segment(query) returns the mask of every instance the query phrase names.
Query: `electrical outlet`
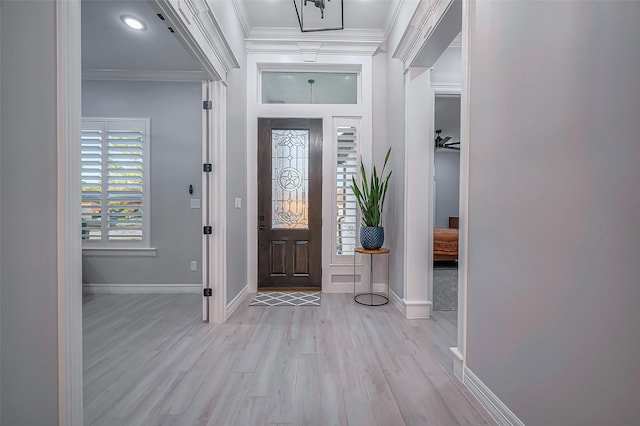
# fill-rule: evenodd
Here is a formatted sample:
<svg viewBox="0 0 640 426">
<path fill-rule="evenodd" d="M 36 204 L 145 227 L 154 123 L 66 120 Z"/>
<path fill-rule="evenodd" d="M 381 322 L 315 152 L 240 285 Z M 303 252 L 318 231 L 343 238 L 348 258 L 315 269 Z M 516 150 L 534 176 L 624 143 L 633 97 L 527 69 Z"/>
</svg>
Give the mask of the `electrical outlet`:
<svg viewBox="0 0 640 426">
<path fill-rule="evenodd" d="M 197 261 L 191 261 L 190 264 L 190 270 L 193 271 L 197 271 Z"/>
<path fill-rule="evenodd" d="M 193 209 L 198 209 L 201 207 L 200 200 L 201 199 L 196 198 L 192 198 L 190 201 L 190 207 Z"/>
</svg>

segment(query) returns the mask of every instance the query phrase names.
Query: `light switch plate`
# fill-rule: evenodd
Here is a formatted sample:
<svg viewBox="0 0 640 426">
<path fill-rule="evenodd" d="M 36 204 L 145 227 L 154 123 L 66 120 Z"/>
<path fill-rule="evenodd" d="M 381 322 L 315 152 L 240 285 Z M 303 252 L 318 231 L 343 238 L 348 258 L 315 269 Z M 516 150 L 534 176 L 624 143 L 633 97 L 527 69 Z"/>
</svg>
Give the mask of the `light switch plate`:
<svg viewBox="0 0 640 426">
<path fill-rule="evenodd" d="M 200 199 L 194 198 L 193 197 L 190 201 L 190 207 L 193 209 L 198 209 L 201 207 L 200 203 Z"/>
<path fill-rule="evenodd" d="M 240 198 L 235 198 L 235 207 L 236 209 L 240 209 L 242 206 L 242 199 Z"/>
<path fill-rule="evenodd" d="M 197 271 L 197 261 L 191 261 L 190 264 L 190 270 L 193 271 Z"/>
</svg>

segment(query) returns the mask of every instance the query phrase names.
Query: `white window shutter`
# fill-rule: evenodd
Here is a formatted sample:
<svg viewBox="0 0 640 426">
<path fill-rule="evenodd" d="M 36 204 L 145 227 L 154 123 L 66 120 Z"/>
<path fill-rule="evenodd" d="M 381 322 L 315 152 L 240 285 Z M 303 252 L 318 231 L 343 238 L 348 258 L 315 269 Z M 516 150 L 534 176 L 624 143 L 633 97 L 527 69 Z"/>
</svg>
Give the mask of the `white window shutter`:
<svg viewBox="0 0 640 426">
<path fill-rule="evenodd" d="M 357 204 L 355 196 L 351 188 L 352 178 L 357 176 L 358 162 L 357 129 L 354 127 L 338 127 L 337 132 L 336 197 L 337 206 L 336 255 L 353 255 L 356 246 L 357 236 Z"/>
<path fill-rule="evenodd" d="M 97 118 L 83 120 L 82 143 L 82 234 L 85 244 L 102 247 L 114 247 L 148 246 L 148 197 L 149 119 L 133 119 Z"/>
<path fill-rule="evenodd" d="M 81 175 L 82 197 L 82 239 L 87 240 L 100 241 L 102 238 L 102 222 L 103 210 L 102 195 L 103 187 L 102 172 L 103 166 L 102 141 L 104 130 L 93 125 L 87 123 L 85 130 L 82 130 L 81 141 Z"/>
<path fill-rule="evenodd" d="M 107 237 L 109 241 L 139 241 L 143 239 L 143 213 L 145 208 L 144 201 L 144 129 L 132 129 L 128 130 L 108 130 L 107 151 L 108 161 L 107 180 L 108 220 L 107 227 L 108 233 Z"/>
</svg>

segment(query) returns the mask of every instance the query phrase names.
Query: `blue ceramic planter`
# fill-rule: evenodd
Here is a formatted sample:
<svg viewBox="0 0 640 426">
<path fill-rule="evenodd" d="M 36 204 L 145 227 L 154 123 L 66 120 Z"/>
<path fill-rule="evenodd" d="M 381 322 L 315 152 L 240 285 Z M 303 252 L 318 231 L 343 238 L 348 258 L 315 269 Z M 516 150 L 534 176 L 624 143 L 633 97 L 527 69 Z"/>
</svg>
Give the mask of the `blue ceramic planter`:
<svg viewBox="0 0 640 426">
<path fill-rule="evenodd" d="M 360 241 L 363 248 L 369 250 L 375 250 L 381 248 L 384 242 L 384 227 L 372 227 L 362 226 L 360 234 Z"/>
</svg>

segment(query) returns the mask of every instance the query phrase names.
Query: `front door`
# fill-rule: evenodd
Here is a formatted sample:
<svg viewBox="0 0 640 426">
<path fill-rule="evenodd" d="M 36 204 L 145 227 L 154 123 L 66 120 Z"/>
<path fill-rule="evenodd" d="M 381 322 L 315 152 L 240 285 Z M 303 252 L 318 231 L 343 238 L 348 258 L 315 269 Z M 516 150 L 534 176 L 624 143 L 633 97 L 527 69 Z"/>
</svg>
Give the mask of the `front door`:
<svg viewBox="0 0 640 426">
<path fill-rule="evenodd" d="M 258 126 L 258 289 L 321 289 L 322 167 L 322 119 L 300 119 L 260 118 Z"/>
</svg>

